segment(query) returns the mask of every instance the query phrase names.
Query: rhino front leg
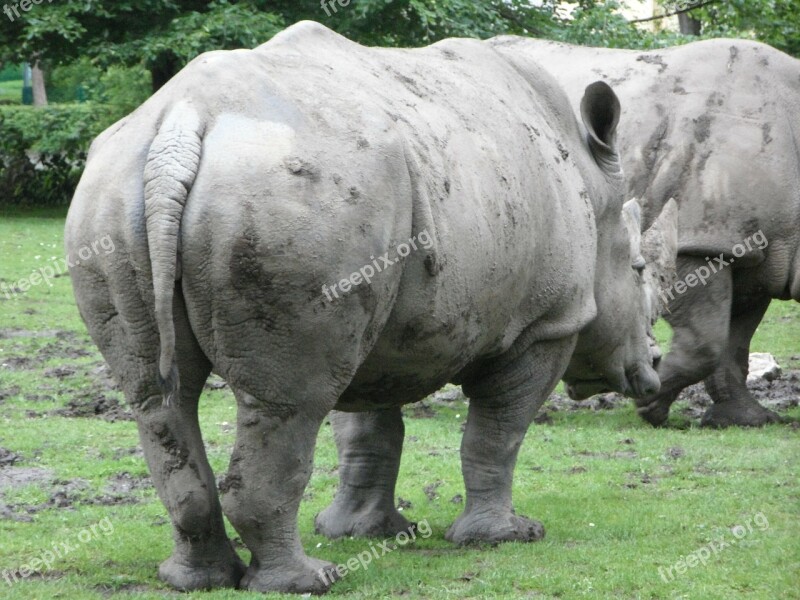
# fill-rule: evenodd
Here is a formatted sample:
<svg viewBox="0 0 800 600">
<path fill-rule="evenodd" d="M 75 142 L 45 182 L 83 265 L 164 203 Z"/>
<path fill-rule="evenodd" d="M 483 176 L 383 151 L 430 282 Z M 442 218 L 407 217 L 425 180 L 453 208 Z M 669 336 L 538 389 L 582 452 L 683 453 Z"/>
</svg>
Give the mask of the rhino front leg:
<svg viewBox="0 0 800 600">
<path fill-rule="evenodd" d="M 466 428 L 461 447 L 462 470 L 466 489 L 466 502 L 464 511 L 446 533 L 446 539 L 459 544 L 482 543 L 496 543 L 506 541 L 535 541 L 545 537 L 542 523 L 515 514 L 512 503 L 512 480 L 518 453 L 528 428 L 538 410 L 563 375 L 575 346 L 576 337 L 561 340 L 536 343 L 511 361 L 495 360 L 495 366 L 464 382 L 463 388 L 470 401 Z"/>
<path fill-rule="evenodd" d="M 221 486 L 223 510 L 252 554 L 251 563 L 239 586 L 250 591 L 319 594 L 326 592 L 337 577 L 334 564 L 308 557 L 301 545 L 297 523 L 298 508 L 313 468 L 313 455 L 318 431 L 326 413 L 335 402 L 335 398 L 327 407 L 321 402 L 308 401 L 300 405 L 267 402 L 237 390 L 237 436 L 228 472 Z"/>
<path fill-rule="evenodd" d="M 315 523 L 316 531 L 330 538 L 349 536 L 366 537 L 388 537 L 413 528 L 414 524 L 407 520 L 396 508 L 394 503 L 395 487 L 399 470 L 404 436 L 404 425 L 400 406 L 387 409 L 360 413 L 332 412 L 330 416 L 339 458 L 339 485 L 333 503 L 316 516 Z"/>
<path fill-rule="evenodd" d="M 689 288 L 682 294 L 678 294 L 672 287 L 669 291 L 669 311 L 665 317 L 674 330 L 671 349 L 662 360 L 658 368 L 661 387 L 658 393 L 636 401 L 639 415 L 653 426 L 660 426 L 666 423 L 671 406 L 683 389 L 704 379 L 713 373 L 719 365 L 728 342 L 732 296 L 732 278 L 729 267 L 712 275 L 705 286 L 699 285 Z M 678 262 L 678 280 L 683 282 L 699 268 L 706 267 L 707 263 L 704 259 L 680 256 Z"/>
<path fill-rule="evenodd" d="M 711 427 L 721 428 L 731 426 L 762 426 L 769 423 L 780 422 L 779 415 L 761 406 L 750 393 L 746 384 L 749 367 L 749 354 L 750 342 L 770 303 L 770 297 L 759 297 L 732 317 L 731 321 L 729 342 L 720 365 L 710 377 L 705 380 L 705 387 L 715 404 L 702 416 L 701 425 Z"/>
</svg>

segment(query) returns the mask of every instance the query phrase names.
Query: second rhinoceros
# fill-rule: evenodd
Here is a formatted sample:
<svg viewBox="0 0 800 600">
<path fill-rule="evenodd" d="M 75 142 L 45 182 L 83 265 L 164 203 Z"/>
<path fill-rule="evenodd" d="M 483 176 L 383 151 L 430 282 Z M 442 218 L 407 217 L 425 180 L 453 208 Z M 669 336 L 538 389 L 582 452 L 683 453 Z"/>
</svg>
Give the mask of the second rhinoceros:
<svg viewBox="0 0 800 600">
<path fill-rule="evenodd" d="M 620 106 L 612 90 L 602 82 L 582 92 L 585 129 L 581 129 L 562 91 L 543 70 L 520 68 L 481 41 L 449 40 L 420 50 L 368 49 L 351 42 L 320 25 L 307 22 L 292 27 L 256 50 L 202 54 L 135 112 L 96 139 L 67 218 L 66 245 L 71 257 L 103 235 L 114 240 L 115 252 L 78 263 L 70 270 L 80 313 L 133 408 L 151 475 L 174 525 L 175 549 L 158 573 L 179 590 L 232 586 L 261 591 L 324 592 L 334 577 L 332 565 L 305 555 L 296 526 L 298 506 L 311 471 L 317 430 L 330 410 L 370 412 L 389 442 L 403 439 L 399 405 L 419 400 L 449 381 L 461 382 L 472 399 L 462 453 L 468 503 L 449 536 L 456 541 L 537 539 L 542 526 L 513 513 L 509 491 L 517 452 L 535 412 L 566 370 L 571 383 L 647 396 L 659 388 L 647 341 L 655 290 L 648 287 L 674 259 L 677 223 L 673 206 L 640 245 L 636 205 L 623 214 L 623 179 L 614 142 Z M 226 379 L 238 400 L 237 435 L 228 473 L 217 489 L 198 426 L 198 399 L 212 369 Z M 356 480 L 396 466 L 394 450 L 373 466 L 353 460 L 344 466 Z M 253 555 L 249 568 L 243 565 L 225 534 L 223 510 Z M 644 272 L 643 255 L 651 257 L 656 270 Z M 353 444 L 354 453 L 380 451 Z"/>
<path fill-rule="evenodd" d="M 772 299 L 800 301 L 800 76 L 800 61 L 764 44 L 742 40 L 717 39 L 646 52 L 581 47 L 506 35 L 489 41 L 500 53 L 544 67 L 565 87 L 577 112 L 574 94 L 599 77 L 613 85 L 626 109 L 619 133 L 621 154 L 628 181 L 628 193 L 643 200 L 645 225 L 653 220 L 670 198 L 680 204 L 678 279 L 664 294 L 669 305 L 666 317 L 675 332 L 670 350 L 658 368 L 663 385 L 658 393 L 637 401 L 640 414 L 653 425 L 663 424 L 676 397 L 687 386 L 703 380 L 714 404 L 701 419 L 704 425 L 722 427 L 731 425 L 756 426 L 779 420 L 778 415 L 760 406 L 746 388 L 750 342 Z"/>
</svg>

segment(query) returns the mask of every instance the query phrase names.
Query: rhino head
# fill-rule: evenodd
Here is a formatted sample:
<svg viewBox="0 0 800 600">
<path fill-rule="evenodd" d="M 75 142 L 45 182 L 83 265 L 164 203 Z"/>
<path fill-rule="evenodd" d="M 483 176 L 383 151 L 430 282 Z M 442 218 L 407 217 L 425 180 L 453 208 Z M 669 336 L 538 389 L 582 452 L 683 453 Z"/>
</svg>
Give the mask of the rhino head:
<svg viewBox="0 0 800 600">
<path fill-rule="evenodd" d="M 661 355 L 652 332 L 652 327 L 663 309 L 659 301 L 661 288 L 673 279 L 677 252 L 678 210 L 674 200 L 669 201 L 650 229 L 641 234 L 641 211 L 635 199 L 623 204 L 625 188 L 621 165 L 615 142 L 620 113 L 620 102 L 612 90 L 606 83 L 598 82 L 589 86 L 580 106 L 590 151 L 603 176 L 595 187 L 593 201 L 597 228 L 597 247 L 594 290 L 597 316 L 581 331 L 574 354 L 564 376 L 568 394 L 574 399 L 582 399 L 598 393 L 613 391 L 639 399 L 657 392 L 661 385 L 655 369 Z"/>
</svg>

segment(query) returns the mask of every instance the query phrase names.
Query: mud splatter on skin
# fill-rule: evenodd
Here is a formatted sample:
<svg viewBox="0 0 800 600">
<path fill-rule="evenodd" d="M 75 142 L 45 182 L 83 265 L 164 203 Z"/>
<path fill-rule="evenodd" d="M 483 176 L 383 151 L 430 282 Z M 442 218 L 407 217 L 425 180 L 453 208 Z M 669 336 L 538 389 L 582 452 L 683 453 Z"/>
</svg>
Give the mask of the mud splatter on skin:
<svg viewBox="0 0 800 600">
<path fill-rule="evenodd" d="M 153 428 L 153 432 L 157 436 L 159 444 L 170 457 L 163 462 L 164 472 L 168 475 L 173 472 L 181 470 L 187 463 L 189 456 L 189 451 L 184 447 L 180 445 L 169 426 L 165 424 L 161 424 Z"/>
<path fill-rule="evenodd" d="M 668 67 L 663 58 L 659 55 L 643 55 L 639 57 L 638 56 L 637 61 L 644 62 L 648 64 L 655 65 L 659 67 L 659 74 L 663 73 Z"/>
<path fill-rule="evenodd" d="M 738 47 L 732 46 L 730 48 L 730 60 L 727 67 L 730 72 L 738 59 L 739 53 Z"/>
<path fill-rule="evenodd" d="M 724 99 L 723 95 L 715 91 L 715 92 L 711 93 L 706 102 L 706 106 L 710 108 L 719 107 L 723 106 L 724 102 Z"/>
<path fill-rule="evenodd" d="M 283 286 L 276 281 L 277 276 L 264 270 L 262 266 L 262 254 L 261 241 L 253 227 L 247 227 L 233 245 L 229 266 L 232 286 L 247 300 L 252 311 L 252 317 L 268 332 L 275 328 L 278 315 L 291 316 L 297 314 L 293 303 L 287 300 L 289 286 Z"/>
<path fill-rule="evenodd" d="M 292 157 L 285 162 L 286 169 L 293 175 L 301 177 L 305 177 L 309 179 L 313 182 L 319 181 L 320 177 L 318 169 L 312 165 L 312 164 L 297 157 Z"/>
<path fill-rule="evenodd" d="M 642 151 L 642 158 L 646 168 L 641 170 L 637 178 L 631 182 L 631 187 L 636 195 L 643 197 L 648 186 L 650 178 L 656 171 L 658 159 L 666 154 L 663 150 L 663 145 L 665 144 L 669 127 L 669 117 L 664 117 L 656 128 Z"/>
<path fill-rule="evenodd" d="M 771 125 L 768 123 L 764 123 L 762 126 L 762 151 L 775 139 L 771 135 Z"/>
<path fill-rule="evenodd" d="M 710 136 L 711 126 L 713 119 L 710 115 L 704 115 L 694 120 L 695 127 L 694 132 L 695 140 L 699 143 L 704 143 Z"/>
<path fill-rule="evenodd" d="M 220 494 L 225 494 L 242 488 L 242 478 L 239 465 L 243 458 L 237 454 L 235 450 L 232 455 L 228 472 L 217 479 L 217 486 Z"/>
</svg>

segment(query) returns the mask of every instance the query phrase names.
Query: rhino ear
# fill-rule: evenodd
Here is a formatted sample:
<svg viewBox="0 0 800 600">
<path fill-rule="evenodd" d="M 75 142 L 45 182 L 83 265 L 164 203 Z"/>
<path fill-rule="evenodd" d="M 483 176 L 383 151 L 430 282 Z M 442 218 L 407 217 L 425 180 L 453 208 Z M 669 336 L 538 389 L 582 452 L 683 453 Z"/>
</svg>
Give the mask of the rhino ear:
<svg viewBox="0 0 800 600">
<path fill-rule="evenodd" d="M 587 87 L 581 103 L 581 115 L 588 134 L 588 144 L 597 164 L 608 174 L 615 174 L 621 172 L 621 164 L 616 146 L 616 133 L 621 113 L 621 106 L 618 98 L 611 87 L 603 81 L 597 81 Z"/>
</svg>

